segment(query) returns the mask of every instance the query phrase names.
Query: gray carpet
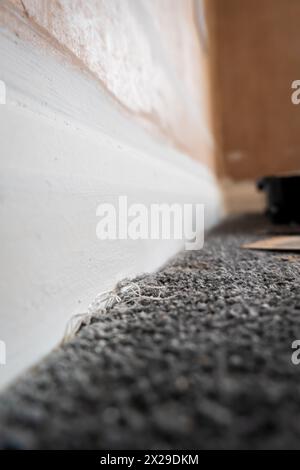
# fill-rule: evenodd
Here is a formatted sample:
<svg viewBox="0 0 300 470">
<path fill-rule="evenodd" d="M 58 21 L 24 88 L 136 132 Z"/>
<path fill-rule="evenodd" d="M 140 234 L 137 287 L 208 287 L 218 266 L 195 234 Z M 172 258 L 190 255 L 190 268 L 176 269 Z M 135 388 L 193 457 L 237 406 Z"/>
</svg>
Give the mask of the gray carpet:
<svg viewBox="0 0 300 470">
<path fill-rule="evenodd" d="M 291 342 L 300 337 L 300 292 L 299 288 L 300 256 L 240 250 L 240 242 L 260 237 L 269 229 L 265 221 L 255 216 L 226 222 L 207 237 L 204 249 L 198 252 L 183 252 L 158 273 L 137 279 L 141 287 L 141 297 L 123 296 L 122 302 L 81 330 L 74 340 L 54 352 L 42 363 L 1 395 L 0 402 L 0 448 L 5 449 L 130 449 L 283 448 L 300 448 L 300 367 L 291 363 Z"/>
</svg>

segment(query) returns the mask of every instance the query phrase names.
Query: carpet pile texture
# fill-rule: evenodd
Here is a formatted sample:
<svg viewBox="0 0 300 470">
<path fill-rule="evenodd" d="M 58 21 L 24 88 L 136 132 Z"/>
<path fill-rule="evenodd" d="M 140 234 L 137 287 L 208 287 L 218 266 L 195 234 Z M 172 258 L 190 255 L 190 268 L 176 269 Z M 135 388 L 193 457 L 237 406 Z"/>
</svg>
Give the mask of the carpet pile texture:
<svg viewBox="0 0 300 470">
<path fill-rule="evenodd" d="M 291 364 L 292 342 L 300 337 L 300 255 L 242 250 L 239 245 L 266 235 L 270 228 L 262 217 L 248 216 L 227 221 L 207 235 L 203 251 L 183 251 L 157 273 L 138 277 L 134 282 L 140 286 L 140 296 L 129 292 L 122 297 L 122 301 L 81 329 L 75 338 L 49 355 L 44 361 L 21 378 L 0 396 L 0 449 L 121 449 L 300 448 L 300 366 Z"/>
</svg>

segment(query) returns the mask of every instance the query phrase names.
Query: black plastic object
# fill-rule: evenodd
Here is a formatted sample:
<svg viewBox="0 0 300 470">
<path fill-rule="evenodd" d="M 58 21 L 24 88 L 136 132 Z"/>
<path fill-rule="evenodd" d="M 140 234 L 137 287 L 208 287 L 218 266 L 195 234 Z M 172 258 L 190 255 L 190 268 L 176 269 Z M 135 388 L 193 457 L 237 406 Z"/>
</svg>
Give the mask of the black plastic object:
<svg viewBox="0 0 300 470">
<path fill-rule="evenodd" d="M 267 200 L 267 214 L 273 223 L 278 224 L 283 224 L 300 223 L 300 176 L 294 176 L 274 177 L 267 177 L 263 178 L 257 182 L 258 189 L 265 191 Z"/>
</svg>

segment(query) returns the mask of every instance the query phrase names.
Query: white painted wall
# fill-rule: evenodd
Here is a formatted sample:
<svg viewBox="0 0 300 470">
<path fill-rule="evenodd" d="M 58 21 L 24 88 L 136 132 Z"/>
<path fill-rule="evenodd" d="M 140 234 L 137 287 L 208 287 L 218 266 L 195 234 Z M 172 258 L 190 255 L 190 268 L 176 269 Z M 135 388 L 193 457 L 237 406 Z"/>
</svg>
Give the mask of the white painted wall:
<svg viewBox="0 0 300 470">
<path fill-rule="evenodd" d="M 146 126 L 198 160 L 214 168 L 214 155 L 206 145 L 206 138 L 212 140 L 209 83 L 210 59 L 204 38 L 205 24 L 205 10 L 203 1 L 197 0 L 21 0 L 1 0 L 0 5 L 0 23 L 1 21 L 1 4 L 3 13 L 10 16 L 6 20 L 13 30 L 26 36 L 31 36 L 22 28 L 20 21 L 35 30 L 38 25 L 59 48 L 70 52 L 73 61 L 81 62 L 81 66 L 92 72 L 112 96 L 116 98 L 140 124 Z M 49 49 L 49 43 L 41 44 L 38 34 L 31 41 Z"/>
<path fill-rule="evenodd" d="M 99 292 L 112 288 L 119 279 L 156 269 L 181 248 L 181 242 L 159 241 L 114 241 L 100 242 L 96 237 L 96 209 L 98 204 L 121 194 L 126 194 L 137 202 L 200 202 L 205 204 L 206 224 L 207 229 L 218 220 L 221 208 L 219 192 L 213 176 L 209 170 L 159 141 L 155 141 L 123 113 L 112 99 L 92 79 L 14 36 L 3 27 L 0 31 L 0 79 L 6 83 L 7 103 L 0 106 L 0 221 L 0 263 L 3 271 L 0 280 L 0 339 L 6 343 L 6 366 L 0 365 L 0 387 L 5 385 L 55 347 L 62 337 L 68 320 L 75 314 L 85 312 L 88 305 Z"/>
</svg>

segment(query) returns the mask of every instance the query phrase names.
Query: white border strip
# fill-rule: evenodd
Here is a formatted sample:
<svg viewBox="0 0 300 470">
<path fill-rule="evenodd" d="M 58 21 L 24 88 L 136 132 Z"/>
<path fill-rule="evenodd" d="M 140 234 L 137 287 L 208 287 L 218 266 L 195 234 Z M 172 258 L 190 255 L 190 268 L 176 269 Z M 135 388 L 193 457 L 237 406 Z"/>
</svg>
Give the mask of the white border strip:
<svg viewBox="0 0 300 470">
<path fill-rule="evenodd" d="M 191 201 L 205 204 L 206 228 L 210 227 L 219 219 L 221 212 L 221 200 L 217 184 L 209 170 L 174 149 L 156 141 L 122 112 L 112 99 L 90 78 L 22 41 L 3 28 L 0 32 L 1 80 L 5 81 L 7 94 L 5 105 L 0 105 L 1 151 L 0 175 L 1 181 L 0 204 L 1 231 L 0 236 L 0 261 L 3 271 L 0 281 L 1 314 L 0 321 L 0 339 L 6 343 L 6 366 L 0 366 L 0 386 L 4 386 L 26 368 L 37 362 L 55 346 L 63 336 L 66 324 L 73 315 L 86 311 L 88 304 L 99 292 L 110 289 L 121 279 L 157 269 L 182 247 L 180 241 L 99 241 L 96 237 L 96 206 L 106 198 L 126 194 L 142 203 L 154 202 Z"/>
</svg>

